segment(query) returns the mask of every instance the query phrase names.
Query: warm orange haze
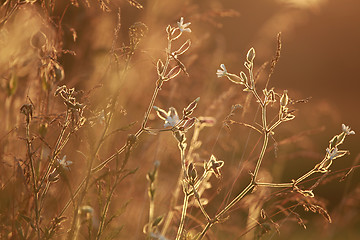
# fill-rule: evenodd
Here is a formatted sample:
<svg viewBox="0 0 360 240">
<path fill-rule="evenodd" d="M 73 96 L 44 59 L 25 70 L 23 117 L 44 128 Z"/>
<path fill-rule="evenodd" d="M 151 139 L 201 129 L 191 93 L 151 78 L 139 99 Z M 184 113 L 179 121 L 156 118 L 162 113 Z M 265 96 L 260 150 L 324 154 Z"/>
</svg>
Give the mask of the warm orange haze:
<svg viewBox="0 0 360 240">
<path fill-rule="evenodd" d="M 116 0 L 2 0 L 0 8 L 0 72 L 1 76 L 0 103 L 0 239 L 146 239 L 150 240 L 251 239 L 360 239 L 359 117 L 360 15 L 360 2 L 353 0 L 336 1 L 332 0 L 204 1 Z"/>
</svg>

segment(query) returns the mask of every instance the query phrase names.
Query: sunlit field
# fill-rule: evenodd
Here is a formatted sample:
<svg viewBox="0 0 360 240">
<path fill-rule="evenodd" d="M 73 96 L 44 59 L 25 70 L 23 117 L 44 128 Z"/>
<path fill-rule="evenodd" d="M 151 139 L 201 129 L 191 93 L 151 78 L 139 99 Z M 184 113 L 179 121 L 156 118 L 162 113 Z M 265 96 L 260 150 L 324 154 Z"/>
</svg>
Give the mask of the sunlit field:
<svg viewBox="0 0 360 240">
<path fill-rule="evenodd" d="M 145 239 L 149 240 L 254 239 L 360 239 L 360 163 L 359 110 L 360 2 L 353 0 L 269 0 L 265 1 L 205 0 L 201 1 L 147 0 L 2 0 L 0 10 L 0 181 L 0 239 Z"/>
</svg>

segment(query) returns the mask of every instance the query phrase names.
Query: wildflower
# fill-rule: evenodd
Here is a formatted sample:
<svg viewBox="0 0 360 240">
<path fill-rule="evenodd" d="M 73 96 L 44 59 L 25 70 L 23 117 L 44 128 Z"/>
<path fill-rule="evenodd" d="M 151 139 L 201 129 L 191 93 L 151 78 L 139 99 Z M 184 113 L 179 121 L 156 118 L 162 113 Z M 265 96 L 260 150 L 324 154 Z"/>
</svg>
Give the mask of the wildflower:
<svg viewBox="0 0 360 240">
<path fill-rule="evenodd" d="M 355 134 L 355 131 L 351 130 L 351 128 L 350 127 L 345 125 L 346 124 L 342 124 L 342 131 L 347 135 Z"/>
<path fill-rule="evenodd" d="M 164 127 L 173 127 L 180 121 L 179 118 L 178 114 L 175 108 L 171 107 L 170 107 L 168 112 L 168 116 L 165 121 Z"/>
<path fill-rule="evenodd" d="M 57 159 L 59 166 L 63 167 L 61 168 L 65 168 L 69 169 L 69 167 L 72 163 L 72 161 L 68 161 L 66 160 L 66 156 L 65 154 L 61 160 L 59 159 Z"/>
<path fill-rule="evenodd" d="M 192 23 L 189 22 L 184 24 L 184 19 L 182 16 L 179 22 L 177 22 L 179 30 L 182 32 L 191 32 L 191 29 L 190 28 L 186 28 Z"/>
<path fill-rule="evenodd" d="M 162 109 L 158 107 L 154 106 L 153 108 L 157 111 L 157 115 L 163 120 L 165 120 L 164 128 L 165 127 L 172 127 L 176 126 L 177 122 L 178 124 L 180 120 L 177 112 L 175 108 L 174 107 L 170 107 L 168 112 L 167 113 Z"/>
<path fill-rule="evenodd" d="M 205 167 L 206 171 L 209 171 L 214 173 L 217 178 L 219 178 L 221 175 L 220 168 L 224 165 L 224 161 L 218 161 L 214 155 L 211 155 L 211 157 L 209 161 L 207 162 Z"/>
<path fill-rule="evenodd" d="M 337 158 L 341 157 L 348 153 L 348 151 L 340 150 L 339 151 L 337 147 L 335 147 L 331 149 L 327 148 L 326 150 L 329 158 L 329 160 L 333 160 Z"/>
<path fill-rule="evenodd" d="M 220 67 L 222 70 L 218 69 L 216 73 L 218 78 L 222 77 L 227 75 L 228 73 L 224 64 L 221 64 Z"/>
</svg>

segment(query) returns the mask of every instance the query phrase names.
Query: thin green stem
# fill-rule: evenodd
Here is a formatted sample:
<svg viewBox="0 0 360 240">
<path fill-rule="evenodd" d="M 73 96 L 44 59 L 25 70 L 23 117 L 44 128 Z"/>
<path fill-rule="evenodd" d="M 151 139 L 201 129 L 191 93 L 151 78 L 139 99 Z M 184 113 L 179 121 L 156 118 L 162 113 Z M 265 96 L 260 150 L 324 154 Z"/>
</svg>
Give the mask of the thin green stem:
<svg viewBox="0 0 360 240">
<path fill-rule="evenodd" d="M 229 210 L 236 204 L 250 191 L 255 187 L 255 185 L 252 181 L 247 187 L 232 200 L 226 207 L 215 216 L 215 219 L 218 220 L 220 218 Z"/>
<path fill-rule="evenodd" d="M 144 131 L 145 128 L 151 111 L 154 105 L 154 103 L 157 97 L 158 93 L 162 86 L 163 82 L 161 77 L 157 80 L 157 84 L 152 96 L 151 100 L 144 117 L 141 128 L 141 132 Z"/>
<path fill-rule="evenodd" d="M 65 122 L 62 128 L 55 144 L 53 152 L 51 158 L 44 175 L 43 176 L 40 181 L 39 188 L 40 189 L 46 180 L 47 180 L 53 166 L 56 158 L 60 152 L 59 146 L 62 145 L 64 146 L 65 145 L 61 144 L 62 142 L 63 137 L 70 122 L 69 117 L 69 110 L 66 110 Z"/>
<path fill-rule="evenodd" d="M 279 118 L 269 129 L 269 131 L 272 131 L 279 125 L 284 121 L 281 121 Z"/>
<path fill-rule="evenodd" d="M 204 228 L 196 240 L 201 240 L 205 235 L 210 228 L 213 224 L 212 222 L 208 222 L 205 226 Z"/>
<path fill-rule="evenodd" d="M 205 170 L 202 175 L 199 179 L 195 184 L 194 186 L 197 191 L 199 187 L 204 180 L 208 175 L 210 173 L 212 172 L 210 172 Z"/>
<path fill-rule="evenodd" d="M 186 193 L 184 189 L 184 200 L 182 210 L 180 222 L 178 229 L 177 236 L 176 235 L 176 240 L 180 240 L 182 235 L 185 222 L 187 210 L 189 198 L 190 198 L 190 194 Z"/>
<path fill-rule="evenodd" d="M 256 185 L 257 186 L 269 187 L 280 188 L 284 188 L 293 187 L 293 183 L 267 183 L 257 182 Z"/>
<path fill-rule="evenodd" d="M 173 209 L 175 206 L 180 192 L 182 180 L 184 176 L 184 171 L 180 171 L 175 190 L 170 202 L 170 209 L 165 219 L 163 229 L 162 227 L 161 235 L 165 237 L 168 228 L 171 222 L 172 218 L 174 214 L 174 210 Z M 187 153 L 186 159 L 192 158 L 191 157 L 194 150 L 195 150 L 193 146 L 194 146 L 198 139 L 201 126 L 195 125 L 195 129 L 192 137 L 189 149 Z M 196 189 L 200 184 L 201 182 L 200 180 L 202 180 L 207 176 L 202 176 L 195 186 Z"/>
<path fill-rule="evenodd" d="M 121 174 L 130 155 L 131 146 L 129 144 L 127 147 L 127 153 L 129 154 L 125 154 L 124 162 L 122 164 L 119 169 L 118 159 L 117 161 L 116 168 L 116 175 L 115 180 L 107 197 L 106 203 L 103 210 L 101 217 L 101 219 L 96 239 L 101 239 L 101 236 L 104 230 L 105 226 L 106 219 L 109 208 L 111 201 L 111 199 L 114 194 L 116 188 L 119 183 L 125 178 L 129 175 L 133 173 L 134 172 L 128 172 L 128 173 L 121 176 Z"/>
<path fill-rule="evenodd" d="M 110 192 L 107 197 L 105 205 L 103 211 L 101 215 L 101 220 L 99 226 L 98 232 L 96 238 L 96 239 L 100 239 L 102 233 L 105 225 L 106 218 L 110 204 L 111 200 L 112 197 L 117 184 L 118 178 L 119 177 L 116 177 L 115 182 Z"/>
<path fill-rule="evenodd" d="M 80 197 L 78 201 L 77 206 L 74 212 L 74 216 L 72 226 L 68 236 L 68 239 L 77 239 L 78 232 L 79 230 L 78 221 L 79 221 L 78 217 L 78 213 L 77 209 L 82 205 L 82 202 L 87 192 L 89 186 L 90 178 L 92 171 L 92 165 L 98 152 L 99 151 L 102 144 L 102 140 L 106 134 L 109 128 L 111 117 L 112 116 L 110 116 L 106 125 L 103 131 L 99 141 L 89 159 L 88 164 L 88 168 L 86 178 L 85 176 L 84 188 Z"/>
<path fill-rule="evenodd" d="M 212 220 L 211 219 L 207 213 L 204 207 L 201 202 L 198 192 L 197 192 L 195 187 L 193 184 L 192 186 L 194 194 L 195 197 L 198 202 L 200 209 L 207 220 L 208 221 Z"/>
<path fill-rule="evenodd" d="M 149 208 L 149 231 L 151 228 L 151 223 L 153 222 L 154 216 L 155 204 L 154 199 L 150 199 Z"/>
<path fill-rule="evenodd" d="M 264 138 L 263 144 L 259 157 L 257 161 L 253 175 L 253 181 L 256 181 L 256 178 L 258 174 L 261 164 L 265 154 L 269 139 L 269 134 L 267 133 L 265 133 Z"/>
<path fill-rule="evenodd" d="M 26 138 L 27 148 L 27 152 L 29 159 L 31 171 L 31 175 L 33 182 L 34 205 L 35 209 L 34 208 L 35 214 L 35 223 L 36 231 L 38 239 L 41 239 L 40 232 L 39 221 L 40 223 L 40 213 L 39 209 L 38 192 L 37 182 L 36 177 L 34 164 L 32 156 L 33 155 L 32 150 L 32 145 L 30 135 L 30 122 L 29 117 L 27 117 L 26 130 Z"/>
<path fill-rule="evenodd" d="M 178 199 L 178 197 L 180 193 L 180 188 L 184 174 L 184 171 L 181 170 L 178 178 L 176 186 L 175 191 L 172 198 L 171 197 L 170 205 L 170 209 L 168 213 L 164 222 L 164 225 L 162 229 L 161 234 L 163 236 L 165 236 L 168 228 L 169 227 L 174 214 L 174 208 Z"/>
<path fill-rule="evenodd" d="M 252 190 L 255 186 L 254 182 L 250 182 L 248 186 L 231 201 L 224 209 L 217 214 L 216 215 L 213 220 L 208 221 L 208 222 L 198 237 L 197 240 L 201 240 L 205 235 L 212 225 L 219 221 L 224 214 L 228 211 L 242 199 L 248 192 Z"/>
<path fill-rule="evenodd" d="M 311 169 L 311 170 L 302 176 L 297 179 L 294 184 L 295 185 L 299 184 L 299 183 L 313 174 L 316 173 L 316 169 Z"/>
</svg>

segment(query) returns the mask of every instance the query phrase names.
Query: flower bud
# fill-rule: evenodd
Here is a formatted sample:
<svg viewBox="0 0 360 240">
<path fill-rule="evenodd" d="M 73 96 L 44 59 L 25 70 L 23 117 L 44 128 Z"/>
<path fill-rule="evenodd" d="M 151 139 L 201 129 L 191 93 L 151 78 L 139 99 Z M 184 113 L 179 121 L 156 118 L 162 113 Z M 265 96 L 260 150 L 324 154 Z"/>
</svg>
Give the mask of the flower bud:
<svg viewBox="0 0 360 240">
<path fill-rule="evenodd" d="M 287 94 L 287 90 L 284 90 L 284 92 L 280 100 L 280 105 L 283 107 L 287 106 L 289 99 Z"/>
<path fill-rule="evenodd" d="M 200 97 L 197 98 L 192 102 L 184 109 L 183 114 L 186 116 L 190 115 L 196 107 L 200 99 Z"/>
<path fill-rule="evenodd" d="M 176 77 L 181 71 L 181 67 L 177 65 L 178 66 L 173 67 L 166 76 L 166 77 L 165 81 L 167 81 L 171 79 Z"/>
<path fill-rule="evenodd" d="M 255 57 L 255 51 L 253 47 L 248 51 L 247 56 L 247 61 L 249 62 L 253 62 L 253 61 Z"/>
<path fill-rule="evenodd" d="M 183 126 L 181 127 L 183 131 L 186 131 L 190 128 L 195 124 L 196 118 L 194 117 L 189 119 L 183 124 Z"/>
<path fill-rule="evenodd" d="M 168 114 L 162 109 L 158 107 L 154 106 L 153 105 L 154 110 L 158 113 L 157 114 L 159 117 L 160 118 L 163 120 L 166 120 L 168 116 Z"/>
<path fill-rule="evenodd" d="M 161 76 L 163 72 L 164 68 L 164 65 L 162 61 L 161 60 L 160 58 L 157 62 L 157 72 L 159 76 Z"/>
</svg>

